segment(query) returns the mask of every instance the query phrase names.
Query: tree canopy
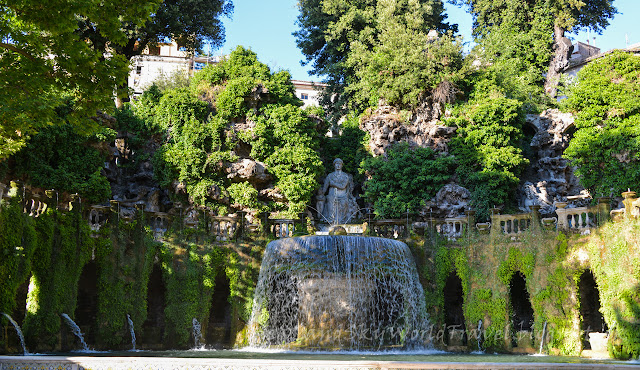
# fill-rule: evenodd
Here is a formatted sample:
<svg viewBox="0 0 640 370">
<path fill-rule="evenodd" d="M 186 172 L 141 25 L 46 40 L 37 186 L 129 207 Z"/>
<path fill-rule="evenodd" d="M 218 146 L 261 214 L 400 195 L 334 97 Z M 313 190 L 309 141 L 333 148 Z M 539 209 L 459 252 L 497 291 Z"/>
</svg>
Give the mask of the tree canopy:
<svg viewBox="0 0 640 370">
<path fill-rule="evenodd" d="M 628 189 L 636 187 L 640 180 L 640 99 L 640 57 L 618 51 L 590 63 L 579 72 L 576 83 L 569 92 L 566 107 L 576 115 L 575 124 L 576 132 L 564 154 L 577 168 L 576 173 L 582 185 L 591 192 L 592 196 L 615 196 Z"/>
<path fill-rule="evenodd" d="M 380 44 L 380 35 L 386 27 L 390 33 L 396 27 L 408 27 L 408 31 L 425 35 L 432 29 L 441 32 L 456 28 L 445 22 L 443 2 L 439 0 L 411 0 L 389 1 L 368 0 L 351 2 L 340 0 L 301 0 L 299 4 L 300 14 L 297 21 L 299 28 L 294 34 L 298 46 L 312 67 L 311 73 L 323 77 L 328 85 L 321 97 L 322 104 L 332 116 L 338 118 L 351 109 L 362 109 L 362 98 L 353 99 L 356 92 L 345 87 L 358 82 L 359 61 L 354 61 L 353 53 L 373 50 L 375 46 Z"/>
<path fill-rule="evenodd" d="M 106 110 L 113 105 L 113 89 L 117 82 L 126 80 L 128 73 L 128 61 L 120 55 L 109 54 L 105 44 L 99 45 L 86 38 L 79 30 L 78 22 L 90 23 L 101 38 L 110 40 L 110 46 L 124 45 L 127 40 L 127 32 L 121 28 L 121 23 L 142 24 L 159 4 L 155 1 L 129 0 L 119 1 L 105 0 L 98 1 L 56 0 L 52 1 L 25 0 L 21 1 L 0 1 L 0 84 L 0 160 L 19 150 L 33 133 L 51 124 L 64 122 L 56 110 L 70 101 L 72 108 L 64 117 L 69 122 L 85 132 L 96 126 L 89 117 L 95 116 L 97 110 Z"/>
</svg>

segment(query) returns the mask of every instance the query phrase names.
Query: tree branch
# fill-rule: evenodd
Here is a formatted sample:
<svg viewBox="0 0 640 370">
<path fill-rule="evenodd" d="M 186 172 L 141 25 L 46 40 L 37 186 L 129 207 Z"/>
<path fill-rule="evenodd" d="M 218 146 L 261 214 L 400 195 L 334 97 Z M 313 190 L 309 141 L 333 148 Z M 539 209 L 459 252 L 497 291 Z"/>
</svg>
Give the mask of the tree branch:
<svg viewBox="0 0 640 370">
<path fill-rule="evenodd" d="M 24 56 L 33 61 L 36 61 L 36 58 L 24 50 L 16 47 L 14 45 L 0 42 L 0 47 L 13 51 Z"/>
</svg>

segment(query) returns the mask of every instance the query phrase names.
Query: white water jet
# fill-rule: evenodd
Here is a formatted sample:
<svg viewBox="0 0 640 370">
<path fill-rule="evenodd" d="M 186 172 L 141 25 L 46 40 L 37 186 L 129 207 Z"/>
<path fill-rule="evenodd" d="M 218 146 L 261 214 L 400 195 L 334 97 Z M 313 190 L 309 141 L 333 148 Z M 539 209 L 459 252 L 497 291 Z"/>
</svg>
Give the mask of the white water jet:
<svg viewBox="0 0 640 370">
<path fill-rule="evenodd" d="M 4 313 L 1 314 L 6 317 L 13 326 L 20 340 L 24 355 L 28 355 L 29 353 L 26 347 L 24 337 L 22 332 L 19 326 L 8 314 Z"/>
<path fill-rule="evenodd" d="M 544 324 L 542 334 L 541 341 L 540 341 L 539 354 L 542 354 L 545 337 L 546 335 L 547 321 L 545 321 Z"/>
<path fill-rule="evenodd" d="M 480 319 L 478 323 L 478 329 L 477 327 L 478 336 L 477 334 L 478 347 L 478 351 L 482 352 L 483 351 L 481 347 L 481 343 L 482 325 L 482 320 Z"/>
<path fill-rule="evenodd" d="M 62 313 L 61 315 L 65 320 L 71 329 L 73 334 L 77 337 L 78 337 L 82 345 L 82 350 L 84 351 L 88 351 L 90 350 L 84 339 L 83 333 L 82 333 L 80 328 L 79 327 L 66 313 Z"/>
<path fill-rule="evenodd" d="M 432 341 L 423 292 L 412 255 L 405 243 L 389 239 L 355 236 L 321 236 L 317 235 L 276 240 L 269 243 L 266 248 L 255 293 L 252 315 L 249 327 L 249 344 L 253 347 L 277 346 L 281 347 L 345 349 L 356 350 L 360 349 L 405 348 L 430 346 Z"/>
<path fill-rule="evenodd" d="M 194 338 L 194 348 L 197 349 L 201 348 L 202 345 L 200 340 L 202 339 L 201 325 L 196 318 L 193 318 L 192 323 L 192 334 Z"/>
<path fill-rule="evenodd" d="M 129 326 L 131 338 L 132 346 L 132 350 L 135 351 L 136 349 L 136 338 L 134 330 L 134 325 L 132 319 L 131 319 L 129 314 L 126 314 Z"/>
</svg>

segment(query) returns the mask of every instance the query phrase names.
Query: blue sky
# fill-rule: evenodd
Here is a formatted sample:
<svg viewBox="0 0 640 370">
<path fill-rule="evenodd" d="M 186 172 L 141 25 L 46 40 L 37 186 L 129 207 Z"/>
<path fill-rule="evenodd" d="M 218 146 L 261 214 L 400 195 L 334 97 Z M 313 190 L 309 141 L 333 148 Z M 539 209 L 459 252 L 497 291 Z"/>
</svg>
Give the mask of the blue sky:
<svg viewBox="0 0 640 370">
<path fill-rule="evenodd" d="M 297 28 L 295 22 L 298 14 L 297 5 L 298 0 L 234 0 L 235 11 L 231 19 L 224 19 L 226 31 L 226 41 L 222 48 L 212 51 L 214 55 L 226 55 L 238 45 L 242 45 L 251 49 L 258 54 L 258 58 L 274 70 L 285 69 L 290 71 L 294 79 L 318 81 L 322 78 L 307 75 L 309 68 L 300 64 L 304 57 L 296 46 L 295 39 L 292 34 Z M 585 42 L 588 37 L 596 37 L 596 45 L 604 51 L 614 48 L 624 48 L 626 44 L 625 34 L 630 44 L 640 43 L 640 28 L 637 24 L 640 20 L 640 0 L 616 0 L 614 4 L 620 13 L 615 15 L 602 35 L 584 33 L 567 35 L 574 40 Z M 464 38 L 465 42 L 471 41 L 471 16 L 460 8 L 447 4 L 448 22 L 459 24 L 459 32 Z"/>
</svg>

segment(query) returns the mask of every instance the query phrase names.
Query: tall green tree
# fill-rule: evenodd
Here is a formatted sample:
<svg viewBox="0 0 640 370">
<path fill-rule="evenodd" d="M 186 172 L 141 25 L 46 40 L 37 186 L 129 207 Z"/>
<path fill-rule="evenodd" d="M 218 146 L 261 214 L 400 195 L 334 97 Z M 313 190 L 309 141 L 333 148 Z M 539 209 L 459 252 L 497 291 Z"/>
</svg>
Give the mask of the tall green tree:
<svg viewBox="0 0 640 370">
<path fill-rule="evenodd" d="M 568 41 L 565 37 L 565 32 L 588 29 L 600 33 L 609 24 L 609 20 L 617 13 L 612 0 L 449 0 L 452 4 L 467 5 L 474 18 L 474 36 L 481 38 L 493 32 L 499 32 L 502 25 L 506 22 L 512 22 L 515 16 L 522 24 L 535 24 L 534 20 L 543 12 L 552 18 L 552 25 L 548 30 L 548 37 L 554 41 L 550 46 L 552 54 L 548 64 L 545 86 L 548 95 L 555 96 L 559 73 L 567 66 Z"/>
<path fill-rule="evenodd" d="M 592 197 L 618 195 L 629 188 L 634 189 L 640 181 L 640 98 L 640 57 L 621 52 L 617 52 L 592 62 L 579 72 L 576 84 L 569 92 L 565 107 L 576 115 L 575 124 L 576 132 L 564 154 L 577 168 L 576 173 L 581 184 L 592 193 Z"/>
<path fill-rule="evenodd" d="M 128 0 L 54 0 L 50 1 L 34 0 L 6 1 L 2 0 L 0 4 L 0 124 L 0 161 L 24 146 L 30 135 L 51 124 L 65 122 L 55 110 L 71 99 L 73 110 L 64 116 L 66 120 L 80 129 L 87 131 L 96 126 L 95 122 L 87 117 L 95 116 L 97 111 L 109 109 L 113 104 L 113 87 L 120 81 L 126 80 L 128 73 L 128 61 L 121 55 L 108 53 L 107 44 L 97 44 L 80 33 L 79 22 L 93 25 L 96 33 L 100 38 L 108 40 L 111 48 L 126 44 L 128 35 L 121 26 L 123 22 L 141 25 L 158 6 L 158 1 Z"/>
<path fill-rule="evenodd" d="M 127 36 L 125 42 L 113 46 L 113 50 L 116 54 L 124 56 L 128 60 L 142 53 L 147 46 L 154 46 L 163 41 L 175 40 L 180 47 L 185 47 L 189 52 L 194 52 L 202 48 L 205 43 L 217 48 L 223 44 L 225 37 L 224 27 L 220 18 L 224 16 L 230 16 L 234 10 L 231 0 L 161 0 L 157 9 L 144 24 L 123 20 L 120 26 Z M 93 42 L 99 44 L 109 44 L 112 40 L 103 36 L 97 26 L 89 20 L 85 20 L 81 25 L 82 34 Z M 122 80 L 118 93 L 118 104 L 129 99 L 126 80 Z"/>
<path fill-rule="evenodd" d="M 362 99 L 353 100 L 355 92 L 345 88 L 358 81 L 357 71 L 360 66 L 349 59 L 352 55 L 355 44 L 359 50 L 371 50 L 379 43 L 384 21 L 394 17 L 381 17 L 381 12 L 387 12 L 392 9 L 390 13 L 401 16 L 401 22 L 419 23 L 421 25 L 414 31 L 426 34 L 432 29 L 442 32 L 456 27 L 445 23 L 443 2 L 439 0 L 362 0 L 356 1 L 336 0 L 301 0 L 299 4 L 300 14 L 297 21 L 299 29 L 294 34 L 298 46 L 306 58 L 305 63 L 312 66 L 311 74 L 323 77 L 328 85 L 321 97 L 321 103 L 331 116 L 339 117 L 352 109 L 363 108 L 358 104 Z"/>
</svg>

